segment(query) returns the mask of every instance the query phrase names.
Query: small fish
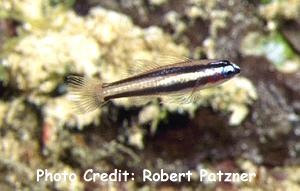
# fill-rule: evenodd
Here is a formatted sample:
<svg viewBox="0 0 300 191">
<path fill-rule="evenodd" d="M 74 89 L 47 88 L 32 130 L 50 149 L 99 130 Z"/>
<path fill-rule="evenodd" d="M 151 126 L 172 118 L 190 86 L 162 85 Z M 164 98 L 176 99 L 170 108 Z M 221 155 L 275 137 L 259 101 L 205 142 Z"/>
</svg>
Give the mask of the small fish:
<svg viewBox="0 0 300 191">
<path fill-rule="evenodd" d="M 147 96 L 158 97 L 165 95 L 181 97 L 193 97 L 194 92 L 201 89 L 215 86 L 228 80 L 240 73 L 240 68 L 235 64 L 227 60 L 184 60 L 168 65 L 155 67 L 147 70 L 139 74 L 111 83 L 103 83 L 100 81 L 72 75 L 67 77 L 67 81 L 69 85 L 69 89 L 73 99 L 77 104 L 79 111 L 84 113 L 95 109 L 107 101 L 118 98 L 131 97 L 143 97 Z"/>
</svg>

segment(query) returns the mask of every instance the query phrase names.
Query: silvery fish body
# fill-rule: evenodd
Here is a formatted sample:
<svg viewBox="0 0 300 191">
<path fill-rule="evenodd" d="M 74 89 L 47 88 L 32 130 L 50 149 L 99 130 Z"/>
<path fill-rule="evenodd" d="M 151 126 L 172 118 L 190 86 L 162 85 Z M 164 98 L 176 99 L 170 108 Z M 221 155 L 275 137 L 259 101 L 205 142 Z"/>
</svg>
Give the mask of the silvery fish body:
<svg viewBox="0 0 300 191">
<path fill-rule="evenodd" d="M 68 76 L 67 80 L 69 84 L 71 94 L 73 95 L 73 100 L 76 101 L 80 111 L 84 112 L 93 110 L 107 101 L 112 99 L 128 97 L 156 96 L 157 97 L 164 95 L 169 95 L 181 93 L 187 94 L 191 91 L 191 95 L 195 91 L 217 85 L 230 79 L 240 73 L 240 68 L 235 64 L 227 60 L 184 60 L 186 61 L 181 61 L 174 64 L 152 68 L 141 73 L 112 83 L 103 83 L 99 81 L 91 80 L 77 76 Z"/>
</svg>

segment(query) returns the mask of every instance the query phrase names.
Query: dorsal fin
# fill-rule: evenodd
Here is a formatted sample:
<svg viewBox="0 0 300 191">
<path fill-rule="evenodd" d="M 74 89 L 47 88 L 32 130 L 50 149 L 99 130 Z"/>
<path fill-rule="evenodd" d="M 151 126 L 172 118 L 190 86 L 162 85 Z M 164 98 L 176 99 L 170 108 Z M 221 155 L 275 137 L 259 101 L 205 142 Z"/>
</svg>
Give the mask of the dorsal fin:
<svg viewBox="0 0 300 191">
<path fill-rule="evenodd" d="M 168 65 L 182 62 L 189 62 L 192 60 L 188 58 L 183 56 L 181 57 L 179 57 L 171 55 L 162 55 L 164 56 L 159 56 L 155 58 L 155 62 L 159 63 L 159 65 L 164 66 L 164 65 Z"/>
<path fill-rule="evenodd" d="M 182 62 L 187 62 L 187 63 L 191 61 L 190 59 L 185 57 L 167 56 L 163 55 L 165 56 L 159 56 L 152 60 L 148 60 L 140 59 L 136 60 L 136 61 L 132 66 L 129 71 L 129 75 L 133 75 L 141 73 L 148 71 L 164 66 Z"/>
</svg>

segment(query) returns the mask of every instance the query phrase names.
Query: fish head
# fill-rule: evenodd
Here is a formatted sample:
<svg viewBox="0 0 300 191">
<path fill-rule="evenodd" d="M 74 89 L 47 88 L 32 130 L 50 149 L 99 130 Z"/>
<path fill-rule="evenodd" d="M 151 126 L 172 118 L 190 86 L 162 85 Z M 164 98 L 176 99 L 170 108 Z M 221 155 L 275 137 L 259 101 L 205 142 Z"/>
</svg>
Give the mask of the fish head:
<svg viewBox="0 0 300 191">
<path fill-rule="evenodd" d="M 206 71 L 207 75 L 206 76 L 206 82 L 205 87 L 209 87 L 221 84 L 222 83 L 227 81 L 240 73 L 240 67 L 232 62 L 231 62 L 227 60 L 214 60 L 210 62 Z"/>
<path fill-rule="evenodd" d="M 231 62 L 227 60 L 223 60 L 219 62 L 222 62 L 222 73 L 221 71 L 222 76 L 226 79 L 229 79 L 239 74 L 240 72 L 240 67 L 232 62 Z"/>
</svg>

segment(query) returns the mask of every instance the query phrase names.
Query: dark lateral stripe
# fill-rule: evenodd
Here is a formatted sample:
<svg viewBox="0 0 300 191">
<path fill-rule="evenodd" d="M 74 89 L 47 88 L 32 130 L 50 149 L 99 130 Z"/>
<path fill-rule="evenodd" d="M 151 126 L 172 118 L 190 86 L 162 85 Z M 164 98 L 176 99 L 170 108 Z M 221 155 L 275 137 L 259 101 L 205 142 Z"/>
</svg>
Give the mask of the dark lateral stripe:
<svg viewBox="0 0 300 191">
<path fill-rule="evenodd" d="M 148 72 L 138 75 L 131 77 L 118 81 L 111 83 L 109 83 L 106 87 L 110 86 L 119 85 L 126 82 L 133 82 L 136 80 L 140 80 L 144 78 L 147 78 L 159 76 L 164 76 L 172 74 L 179 74 L 192 72 L 210 68 L 214 68 L 221 67 L 225 66 L 229 64 L 229 61 L 223 60 L 219 60 L 221 61 L 213 61 L 207 64 L 190 64 L 184 65 L 186 64 L 182 63 L 182 66 L 173 66 L 171 65 L 161 68 L 160 69 Z"/>
<path fill-rule="evenodd" d="M 189 81 L 184 83 L 182 83 L 172 84 L 167 86 L 151 87 L 139 90 L 130 91 L 124 92 L 117 94 L 105 97 L 105 101 L 106 100 L 117 98 L 126 97 L 140 96 L 153 95 L 157 95 L 161 94 L 168 93 L 176 92 L 192 88 L 197 88 L 195 87 L 196 85 L 198 86 L 204 85 L 208 82 L 208 78 L 203 78 L 200 83 L 197 83 L 198 80 Z"/>
</svg>

